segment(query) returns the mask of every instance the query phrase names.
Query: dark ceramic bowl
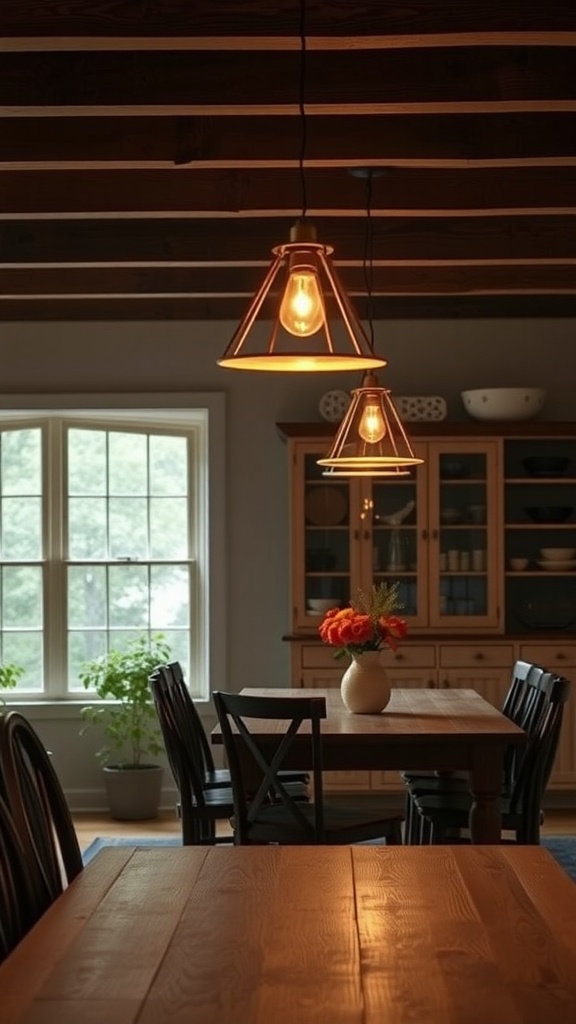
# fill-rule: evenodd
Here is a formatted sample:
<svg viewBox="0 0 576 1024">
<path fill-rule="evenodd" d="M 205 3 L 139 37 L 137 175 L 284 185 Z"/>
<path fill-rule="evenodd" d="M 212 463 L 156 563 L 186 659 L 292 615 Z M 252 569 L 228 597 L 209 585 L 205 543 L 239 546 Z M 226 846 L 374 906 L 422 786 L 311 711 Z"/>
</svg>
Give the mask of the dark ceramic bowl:
<svg viewBox="0 0 576 1024">
<path fill-rule="evenodd" d="M 571 516 L 573 509 L 571 506 L 541 506 L 539 507 L 527 507 L 525 510 L 530 519 L 534 522 L 543 524 L 558 523 L 564 522 Z"/>
<path fill-rule="evenodd" d="M 567 457 L 558 457 L 550 456 L 548 457 L 530 457 L 523 460 L 523 466 L 530 475 L 535 476 L 552 476 L 561 475 L 566 472 L 570 464 L 571 459 Z"/>
</svg>

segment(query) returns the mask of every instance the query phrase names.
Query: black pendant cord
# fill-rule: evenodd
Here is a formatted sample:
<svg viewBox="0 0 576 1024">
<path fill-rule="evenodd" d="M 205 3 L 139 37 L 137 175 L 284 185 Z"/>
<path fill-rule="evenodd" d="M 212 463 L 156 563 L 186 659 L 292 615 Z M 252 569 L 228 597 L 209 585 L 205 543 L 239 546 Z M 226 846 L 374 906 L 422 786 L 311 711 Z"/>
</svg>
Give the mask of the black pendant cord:
<svg viewBox="0 0 576 1024">
<path fill-rule="evenodd" d="M 371 212 L 372 202 L 372 174 L 369 170 L 366 177 L 366 221 L 364 243 L 363 265 L 364 279 L 366 291 L 366 316 L 368 320 L 370 348 L 374 352 L 373 296 L 373 228 Z"/>
<path fill-rule="evenodd" d="M 300 0 L 300 20 L 299 24 L 300 46 L 299 91 L 299 106 L 301 133 L 301 139 L 299 159 L 299 167 L 302 202 L 302 208 L 301 217 L 303 221 L 306 217 L 308 204 L 304 164 L 307 142 L 307 126 L 304 102 L 306 79 L 306 0 Z"/>
</svg>

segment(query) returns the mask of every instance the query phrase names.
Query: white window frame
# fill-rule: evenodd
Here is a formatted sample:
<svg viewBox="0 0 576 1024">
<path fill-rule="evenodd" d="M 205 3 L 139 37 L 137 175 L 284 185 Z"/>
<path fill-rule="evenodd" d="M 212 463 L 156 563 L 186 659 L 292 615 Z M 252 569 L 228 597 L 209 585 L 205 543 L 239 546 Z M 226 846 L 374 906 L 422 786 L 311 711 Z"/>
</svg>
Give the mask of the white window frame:
<svg viewBox="0 0 576 1024">
<path fill-rule="evenodd" d="M 208 702 L 213 688 L 222 688 L 226 667 L 226 638 L 225 449 L 225 395 L 221 392 L 192 392 L 188 393 L 157 393 L 0 395 L 0 427 L 18 420 L 43 420 L 47 414 L 77 421 L 128 422 L 133 426 L 157 421 L 159 425 L 183 429 L 198 426 L 198 446 L 195 480 L 191 480 L 191 487 L 200 482 L 201 486 L 194 489 L 198 504 L 196 509 L 199 532 L 199 557 L 197 570 L 200 574 L 200 593 L 207 597 L 199 612 L 201 618 L 193 624 L 199 640 L 199 651 L 192 651 L 188 682 L 192 696 L 199 702 Z M 42 705 L 77 705 L 87 702 L 61 692 L 31 696 L 18 695 L 16 703 Z"/>
</svg>

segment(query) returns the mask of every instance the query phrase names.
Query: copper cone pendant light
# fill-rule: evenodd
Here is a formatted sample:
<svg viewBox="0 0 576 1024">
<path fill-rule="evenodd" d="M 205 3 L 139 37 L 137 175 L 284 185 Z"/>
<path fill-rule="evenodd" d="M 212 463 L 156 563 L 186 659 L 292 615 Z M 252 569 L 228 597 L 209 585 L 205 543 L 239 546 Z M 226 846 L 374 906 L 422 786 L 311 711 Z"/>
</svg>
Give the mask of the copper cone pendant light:
<svg viewBox="0 0 576 1024">
<path fill-rule="evenodd" d="M 333 468 L 339 475 L 384 475 L 389 476 L 405 475 L 408 467 L 421 464 L 424 459 L 415 456 L 388 389 L 379 386 L 375 375 L 370 374 L 365 377 L 361 387 L 352 391 L 352 400 L 331 447 L 326 456 L 318 460 L 319 465 Z"/>
<path fill-rule="evenodd" d="M 298 220 L 291 230 L 290 241 L 273 249 L 275 258 L 270 265 L 266 277 L 218 364 L 233 369 L 277 371 L 327 371 L 366 370 L 386 365 L 386 360 L 374 354 L 366 334 L 340 282 L 330 259 L 332 248 L 317 241 L 316 231 L 310 221 Z M 248 345 L 248 337 L 265 303 L 273 297 L 273 308 L 267 319 L 273 319 L 266 342 L 253 335 Z M 342 321 L 332 331 L 326 300 Z M 272 290 L 277 281 L 282 281 L 280 295 L 274 296 Z"/>
<path fill-rule="evenodd" d="M 410 471 L 409 467 L 423 463 L 423 459 L 415 455 L 391 397 L 391 391 L 379 385 L 377 377 L 372 372 L 364 376 L 361 387 L 352 391 L 352 400 L 331 447 L 326 456 L 318 460 L 318 464 L 327 468 L 324 476 L 360 476 L 387 477 L 406 476 Z M 371 281 L 372 265 L 371 199 L 373 170 L 368 169 L 360 173 L 367 180 L 367 212 L 364 266 L 368 304 L 368 314 L 372 352 L 374 331 L 371 313 L 372 285 Z"/>
<path fill-rule="evenodd" d="M 228 368 L 257 371 L 326 371 L 369 370 L 386 364 L 385 359 L 377 357 L 331 263 L 333 248 L 318 241 L 315 227 L 306 217 L 306 186 L 304 172 L 304 157 L 306 138 L 306 120 L 304 108 L 304 91 L 306 42 L 305 31 L 305 0 L 300 1 L 300 28 L 301 52 L 299 109 L 301 117 L 302 135 L 299 165 L 302 191 L 302 215 L 290 231 L 290 241 L 273 248 L 274 257 L 262 283 L 218 364 Z M 263 321 L 272 321 L 266 328 Z"/>
</svg>

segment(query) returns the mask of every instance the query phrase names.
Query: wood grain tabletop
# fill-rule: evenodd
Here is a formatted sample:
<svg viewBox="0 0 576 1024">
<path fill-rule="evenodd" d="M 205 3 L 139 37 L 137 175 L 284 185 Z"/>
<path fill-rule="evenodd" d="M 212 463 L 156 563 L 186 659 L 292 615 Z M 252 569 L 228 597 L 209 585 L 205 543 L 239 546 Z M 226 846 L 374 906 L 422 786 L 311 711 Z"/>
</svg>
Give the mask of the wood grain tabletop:
<svg viewBox="0 0 576 1024">
<path fill-rule="evenodd" d="M 576 887 L 544 848 L 503 846 L 380 847 L 340 847 L 115 848 L 102 850 L 0 968 L 1 1017 L 3 1024 L 293 1024 L 545 1024 L 572 1024 L 576 1018 Z"/>
</svg>

